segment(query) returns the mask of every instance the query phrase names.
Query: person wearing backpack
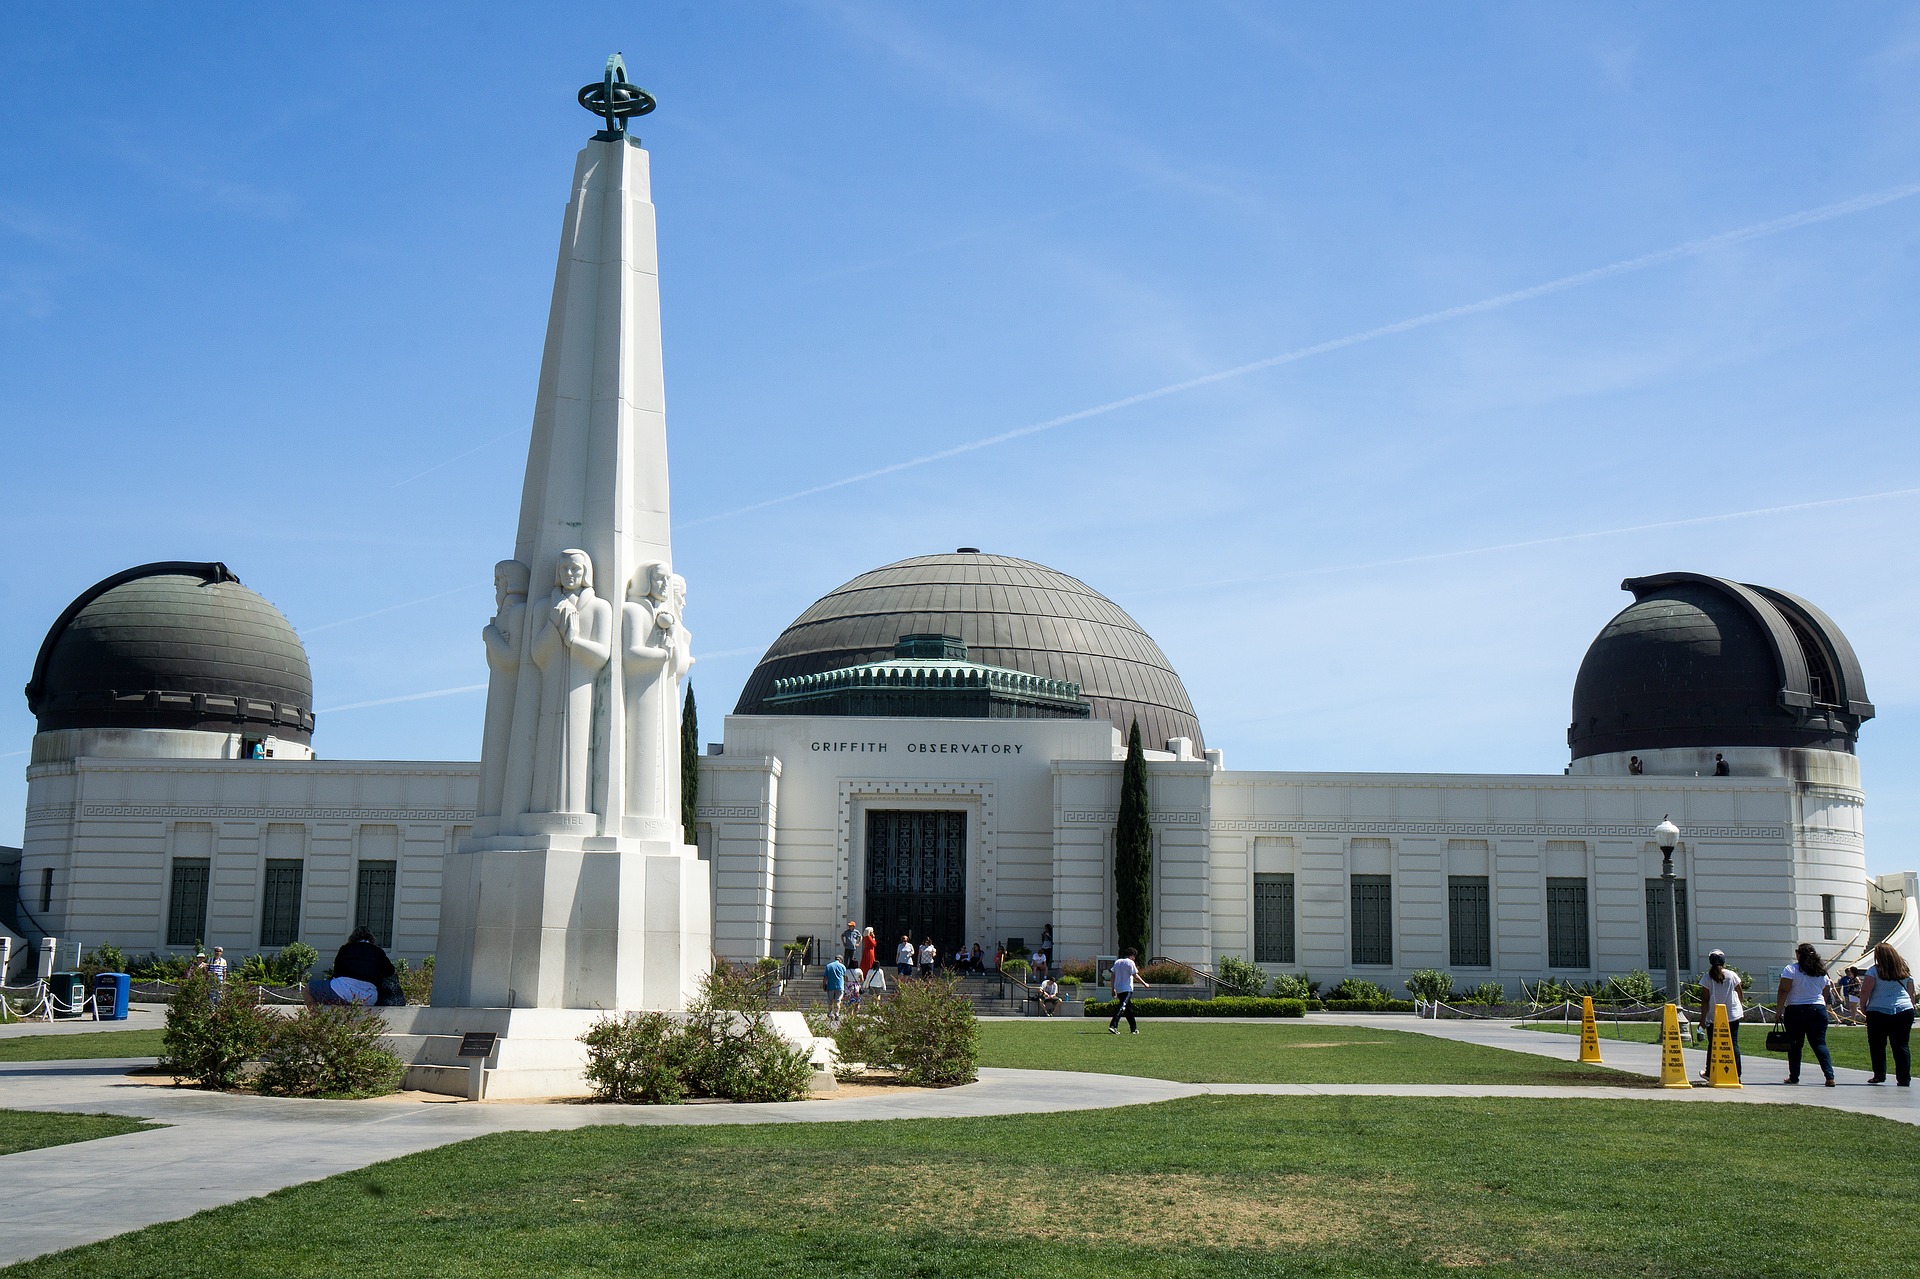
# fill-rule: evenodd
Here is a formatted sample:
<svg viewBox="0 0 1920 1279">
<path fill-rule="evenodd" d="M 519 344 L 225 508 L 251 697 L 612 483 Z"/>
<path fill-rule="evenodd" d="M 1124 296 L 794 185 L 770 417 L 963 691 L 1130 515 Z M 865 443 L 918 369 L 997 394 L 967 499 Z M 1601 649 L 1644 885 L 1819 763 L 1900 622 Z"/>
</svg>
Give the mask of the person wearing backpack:
<svg viewBox="0 0 1920 1279">
<path fill-rule="evenodd" d="M 1908 965 L 1893 946 L 1883 942 L 1873 948 L 1874 963 L 1862 974 L 1861 1005 L 1864 1011 L 1873 1074 L 1868 1083 L 1875 1084 L 1885 1083 L 1887 1049 L 1891 1046 L 1897 1085 L 1904 1088 L 1910 1085 L 1912 1074 L 1909 1041 L 1916 1014 L 1915 984 Z"/>
</svg>

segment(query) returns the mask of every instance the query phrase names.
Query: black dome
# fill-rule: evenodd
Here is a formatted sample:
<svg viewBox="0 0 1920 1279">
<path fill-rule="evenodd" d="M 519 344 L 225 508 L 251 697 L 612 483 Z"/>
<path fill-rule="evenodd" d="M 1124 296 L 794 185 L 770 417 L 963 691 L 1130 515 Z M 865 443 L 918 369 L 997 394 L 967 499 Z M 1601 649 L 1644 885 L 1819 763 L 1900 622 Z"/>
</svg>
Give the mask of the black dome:
<svg viewBox="0 0 1920 1279">
<path fill-rule="evenodd" d="M 1611 620 L 1589 648 L 1576 679 L 1568 741 L 1575 759 L 1604 753 L 1694 747 L 1796 747 L 1852 752 L 1861 723 L 1875 714 L 1853 648 L 1829 617 L 1806 601 L 1784 592 L 1686 572 L 1625 580 L 1636 601 Z"/>
<path fill-rule="evenodd" d="M 1187 737 L 1201 750 L 1203 737 L 1184 686 L 1155 642 L 1118 605 L 1074 578 L 1030 561 L 969 551 L 908 558 L 861 575 L 814 603 L 774 641 L 748 680 L 734 711 L 738 714 L 779 714 L 782 708 L 768 704 L 775 680 L 889 659 L 901 635 L 934 634 L 958 637 L 966 643 L 969 659 L 1047 678 L 1078 682 L 1097 719 L 1106 718 L 1125 733 L 1136 716 L 1147 748 L 1159 750 L 1168 738 Z"/>
<path fill-rule="evenodd" d="M 76 728 L 169 728 L 230 732 L 253 729 L 308 745 L 313 727 L 311 674 L 304 648 L 286 617 L 219 563 L 161 562 L 126 570 L 95 585 L 74 601 L 48 631 L 25 694 L 40 731 Z"/>
</svg>

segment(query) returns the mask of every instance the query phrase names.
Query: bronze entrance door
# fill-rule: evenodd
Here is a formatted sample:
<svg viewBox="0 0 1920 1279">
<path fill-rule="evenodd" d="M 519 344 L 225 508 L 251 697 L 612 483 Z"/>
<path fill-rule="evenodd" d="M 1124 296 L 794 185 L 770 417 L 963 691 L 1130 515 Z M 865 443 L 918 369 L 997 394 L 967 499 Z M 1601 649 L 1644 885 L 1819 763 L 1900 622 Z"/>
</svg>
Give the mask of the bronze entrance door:
<svg viewBox="0 0 1920 1279">
<path fill-rule="evenodd" d="M 944 960 L 965 943 L 966 907 L 966 816 L 965 812 L 910 810 L 868 810 L 866 814 L 866 876 L 864 925 L 873 926 L 878 942 L 878 962 L 892 964 L 900 935 L 909 934 L 917 947 L 930 935 Z"/>
</svg>

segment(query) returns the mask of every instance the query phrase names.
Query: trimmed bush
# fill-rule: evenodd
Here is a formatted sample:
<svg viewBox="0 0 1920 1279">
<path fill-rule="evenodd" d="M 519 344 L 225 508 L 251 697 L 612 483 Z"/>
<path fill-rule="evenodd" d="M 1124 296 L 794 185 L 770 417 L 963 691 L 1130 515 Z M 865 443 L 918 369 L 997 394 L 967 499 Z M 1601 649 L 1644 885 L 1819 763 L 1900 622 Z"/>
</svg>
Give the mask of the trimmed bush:
<svg viewBox="0 0 1920 1279">
<path fill-rule="evenodd" d="M 1346 1001 L 1364 1003 L 1386 1002 L 1390 997 L 1386 990 L 1374 982 L 1354 977 L 1346 977 L 1323 997 L 1330 1003 L 1336 1001 Z"/>
<path fill-rule="evenodd" d="M 1261 995 L 1265 990 L 1267 982 L 1264 972 L 1254 963 L 1236 956 L 1224 956 L 1219 960 L 1216 977 L 1219 994 L 1252 997 Z"/>
<path fill-rule="evenodd" d="M 1087 984 L 1092 984 L 1096 977 L 1096 966 L 1093 959 L 1067 960 L 1059 966 L 1059 972 L 1062 979 L 1071 976 Z"/>
<path fill-rule="evenodd" d="M 956 979 L 937 977 L 929 981 L 902 982 L 890 997 L 864 1001 L 858 1009 L 844 1016 L 834 1036 L 840 1060 L 896 1068 L 904 1082 L 925 1086 L 945 1087 L 971 1082 L 976 1076 L 978 1052 L 978 1026 L 971 1001 L 958 992 Z"/>
<path fill-rule="evenodd" d="M 1442 971 L 1423 968 L 1412 973 L 1405 983 L 1409 993 L 1417 999 L 1435 1001 L 1449 999 L 1455 990 L 1452 975 Z"/>
<path fill-rule="evenodd" d="M 263 1049 L 279 1018 L 259 1006 L 254 987 L 240 982 L 219 991 L 218 1001 L 214 999 L 216 988 L 210 976 L 202 974 L 186 979 L 168 1006 L 160 1066 L 174 1075 L 176 1081 L 193 1081 L 205 1089 L 224 1090 L 237 1086 L 247 1063 Z"/>
<path fill-rule="evenodd" d="M 813 1072 L 810 1050 L 792 1045 L 768 1023 L 765 979 L 750 966 L 732 966 L 720 960 L 703 980 L 703 994 L 680 1016 L 656 1012 L 635 1012 L 600 1018 L 581 1038 L 589 1053 L 586 1074 L 598 1100 L 634 1104 L 675 1104 L 689 1097 L 715 1097 L 746 1102 L 802 1100 L 810 1094 Z"/>
<path fill-rule="evenodd" d="M 1027 960 L 1010 955 L 1003 958 L 999 966 L 1000 971 L 1009 977 L 1024 982 L 1030 974 L 1031 968 Z"/>
<path fill-rule="evenodd" d="M 1271 993 L 1273 997 L 1307 1000 L 1316 999 L 1319 983 L 1311 981 L 1308 973 L 1297 974 L 1281 973 L 1273 979 Z"/>
<path fill-rule="evenodd" d="M 1373 1012 L 1412 1013 L 1415 1008 L 1413 1001 L 1391 999 L 1365 1000 L 1334 999 L 1330 998 L 1320 1002 L 1323 1009 L 1330 1012 Z"/>
<path fill-rule="evenodd" d="M 1130 1006 L 1138 1016 L 1153 1018 L 1208 1017 L 1303 1017 L 1307 1010 L 1305 1001 L 1291 998 L 1220 996 L 1209 1000 L 1136 998 Z M 1118 1006 L 1118 1000 L 1085 1003 L 1085 1016 L 1110 1018 Z"/>
<path fill-rule="evenodd" d="M 341 1098 L 381 1096 L 398 1090 L 405 1072 L 405 1063 L 382 1043 L 387 1027 L 376 1009 L 360 1005 L 323 1005 L 277 1021 L 260 1052 L 262 1067 L 255 1081 L 261 1092 L 283 1096 Z"/>
<path fill-rule="evenodd" d="M 685 1095 L 678 1044 L 678 1029 L 670 1016 L 660 1012 L 630 1012 L 597 1021 L 581 1038 L 587 1049 L 586 1079 L 593 1087 L 596 1100 L 626 1104 L 677 1104 Z"/>
<path fill-rule="evenodd" d="M 1166 961 L 1148 965 L 1141 969 L 1141 977 L 1151 985 L 1196 985 L 1197 979 L 1190 968 L 1177 962 Z"/>
</svg>

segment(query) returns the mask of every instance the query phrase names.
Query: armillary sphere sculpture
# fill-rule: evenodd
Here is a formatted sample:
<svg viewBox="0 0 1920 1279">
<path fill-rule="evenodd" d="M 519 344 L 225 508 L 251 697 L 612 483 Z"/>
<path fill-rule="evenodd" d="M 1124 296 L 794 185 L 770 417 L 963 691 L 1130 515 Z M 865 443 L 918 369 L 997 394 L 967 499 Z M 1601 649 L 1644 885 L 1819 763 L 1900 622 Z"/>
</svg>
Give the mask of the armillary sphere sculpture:
<svg viewBox="0 0 1920 1279">
<path fill-rule="evenodd" d="M 582 107 L 605 118 L 607 126 L 601 137 L 618 137 L 625 133 L 625 119 L 651 113 L 657 104 L 653 96 L 628 80 L 622 55 L 616 51 L 607 61 L 602 81 L 585 85 L 578 91 L 577 100 Z"/>
</svg>

